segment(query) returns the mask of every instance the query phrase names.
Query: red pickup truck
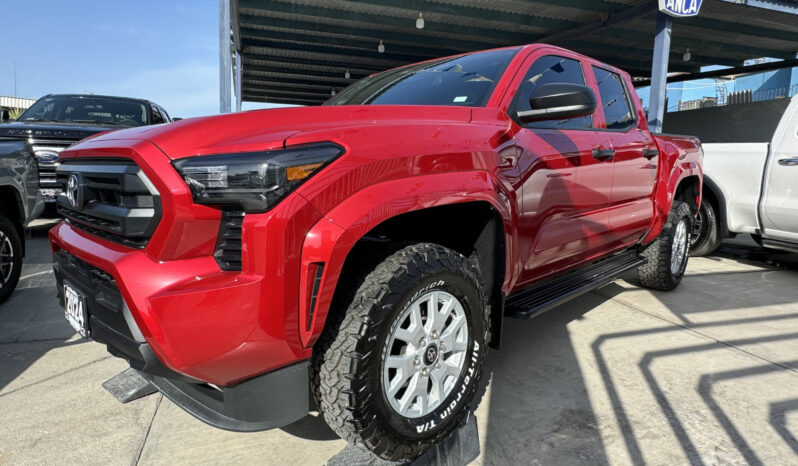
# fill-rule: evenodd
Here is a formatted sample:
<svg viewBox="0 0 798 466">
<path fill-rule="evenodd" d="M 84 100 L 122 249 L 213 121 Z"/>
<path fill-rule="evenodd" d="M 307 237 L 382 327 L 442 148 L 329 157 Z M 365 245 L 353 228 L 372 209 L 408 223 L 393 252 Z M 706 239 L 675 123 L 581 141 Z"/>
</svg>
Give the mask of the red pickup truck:
<svg viewBox="0 0 798 466">
<path fill-rule="evenodd" d="M 84 336 L 106 344 L 111 353 L 126 359 L 168 398 L 201 420 L 227 430 L 252 431 L 282 426 L 305 416 L 314 404 L 329 425 L 343 438 L 390 460 L 412 458 L 449 433 L 480 399 L 479 381 L 488 346 L 499 347 L 503 316 L 530 318 L 633 269 L 642 286 L 669 291 L 679 284 L 687 264 L 689 237 L 700 196 L 702 151 L 696 138 L 652 135 L 629 76 L 621 70 L 563 49 L 539 44 L 465 54 L 402 67 L 364 78 L 318 107 L 273 109 L 185 120 L 172 124 L 123 130 L 88 139 L 62 152 L 57 175 L 66 192 L 57 201 L 64 220 L 50 231 L 58 289 L 68 321 Z"/>
</svg>

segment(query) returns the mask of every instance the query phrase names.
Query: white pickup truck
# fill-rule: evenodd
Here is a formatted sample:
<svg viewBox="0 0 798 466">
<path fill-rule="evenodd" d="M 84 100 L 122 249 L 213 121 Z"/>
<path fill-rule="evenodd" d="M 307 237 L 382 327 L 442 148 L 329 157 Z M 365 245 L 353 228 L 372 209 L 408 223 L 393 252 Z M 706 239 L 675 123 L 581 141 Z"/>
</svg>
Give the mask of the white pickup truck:
<svg viewBox="0 0 798 466">
<path fill-rule="evenodd" d="M 670 114 L 666 117 L 665 131 L 696 135 L 701 139 L 704 152 L 704 173 L 703 200 L 692 238 L 691 253 L 697 256 L 711 254 L 723 239 L 739 234 L 749 234 L 764 247 L 798 252 L 798 95 L 789 100 L 758 102 Z"/>
</svg>

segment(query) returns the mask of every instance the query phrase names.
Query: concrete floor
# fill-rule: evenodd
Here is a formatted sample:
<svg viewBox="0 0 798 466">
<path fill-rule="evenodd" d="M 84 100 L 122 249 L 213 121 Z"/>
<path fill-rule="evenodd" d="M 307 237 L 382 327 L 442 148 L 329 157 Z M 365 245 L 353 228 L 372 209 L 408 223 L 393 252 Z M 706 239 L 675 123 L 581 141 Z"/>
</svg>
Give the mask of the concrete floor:
<svg viewBox="0 0 798 466">
<path fill-rule="evenodd" d="M 482 453 L 476 463 L 490 465 L 523 464 L 559 465 L 604 464 L 798 464 L 798 263 L 792 255 L 768 256 L 742 243 L 724 246 L 719 256 L 691 260 L 683 285 L 673 293 L 646 292 L 620 280 L 531 321 L 506 321 L 503 351 L 490 354 L 491 385 L 477 412 Z M 125 363 L 108 355 L 102 345 L 75 338 L 56 301 L 45 230 L 39 230 L 29 242 L 29 255 L 18 290 L 0 309 L 0 465 L 23 464 L 322 464 L 345 445 L 320 421 L 312 416 L 281 430 L 252 434 L 230 433 L 207 427 L 157 394 L 122 406 L 99 385 L 127 367 Z M 743 256 L 787 266 L 790 270 L 734 258 Z"/>
</svg>

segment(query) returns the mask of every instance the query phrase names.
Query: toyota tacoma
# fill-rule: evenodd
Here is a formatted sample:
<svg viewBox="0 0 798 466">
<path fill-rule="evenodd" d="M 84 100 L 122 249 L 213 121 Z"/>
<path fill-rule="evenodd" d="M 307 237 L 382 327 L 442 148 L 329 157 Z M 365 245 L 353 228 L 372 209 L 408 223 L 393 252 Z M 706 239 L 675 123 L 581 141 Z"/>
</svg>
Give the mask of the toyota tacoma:
<svg viewBox="0 0 798 466">
<path fill-rule="evenodd" d="M 66 191 L 57 201 L 65 220 L 50 231 L 58 289 L 68 319 L 81 335 L 105 344 L 111 353 L 126 359 L 168 398 L 202 421 L 230 431 L 256 431 L 287 425 L 316 408 L 337 435 L 390 461 L 413 458 L 452 431 L 481 398 L 480 379 L 488 347 L 499 347 L 503 317 L 531 318 L 630 270 L 642 286 L 669 291 L 681 282 L 688 259 L 689 236 L 701 194 L 701 148 L 695 137 L 651 135 L 629 76 L 621 70 L 564 49 L 539 44 L 458 55 L 403 67 L 363 78 L 319 107 L 271 109 L 180 121 L 167 126 L 129 129 L 88 139 L 64 151 L 56 175 Z"/>
</svg>

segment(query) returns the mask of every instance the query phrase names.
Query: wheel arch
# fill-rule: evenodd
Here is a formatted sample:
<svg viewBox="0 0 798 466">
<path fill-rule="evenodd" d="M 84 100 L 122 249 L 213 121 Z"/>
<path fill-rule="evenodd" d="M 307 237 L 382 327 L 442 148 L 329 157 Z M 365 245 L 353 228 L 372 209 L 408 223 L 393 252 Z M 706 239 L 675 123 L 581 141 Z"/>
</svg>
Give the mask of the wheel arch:
<svg viewBox="0 0 798 466">
<path fill-rule="evenodd" d="M 719 186 L 709 176 L 705 175 L 703 181 L 702 198 L 706 199 L 713 207 L 718 217 L 720 229 L 720 234 L 722 238 L 728 238 L 734 235 L 728 230 L 727 215 L 727 204 L 725 196 Z"/>
<path fill-rule="evenodd" d="M 24 258 L 25 252 L 24 229 L 23 224 L 25 217 L 24 205 L 21 197 L 18 191 L 13 186 L 0 186 L 0 214 L 8 218 L 15 225 L 22 240 L 22 252 Z"/>
<path fill-rule="evenodd" d="M 435 193 L 412 193 L 408 198 L 399 188 L 399 180 L 368 188 L 342 203 L 316 224 L 306 238 L 303 248 L 300 281 L 299 314 L 300 339 L 303 346 L 310 349 L 324 329 L 329 313 L 353 292 L 354 283 L 363 278 L 363 273 L 403 245 L 415 242 L 433 242 L 460 252 L 481 272 L 490 306 L 492 328 L 491 345 L 498 348 L 503 311 L 503 289 L 508 273 L 509 256 L 512 245 L 510 210 L 504 197 L 497 195 L 498 186 L 484 173 L 476 176 L 481 182 L 467 189 L 447 190 L 447 183 L 461 184 L 465 175 L 460 174 L 428 175 L 421 186 L 415 177 L 409 191 L 420 186 L 435 189 Z M 364 210 L 364 199 L 382 199 Z M 441 223 L 446 228 L 426 228 L 432 222 Z"/>
</svg>

